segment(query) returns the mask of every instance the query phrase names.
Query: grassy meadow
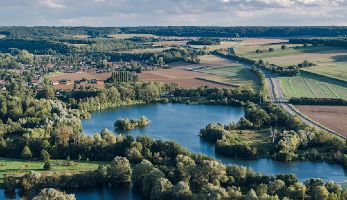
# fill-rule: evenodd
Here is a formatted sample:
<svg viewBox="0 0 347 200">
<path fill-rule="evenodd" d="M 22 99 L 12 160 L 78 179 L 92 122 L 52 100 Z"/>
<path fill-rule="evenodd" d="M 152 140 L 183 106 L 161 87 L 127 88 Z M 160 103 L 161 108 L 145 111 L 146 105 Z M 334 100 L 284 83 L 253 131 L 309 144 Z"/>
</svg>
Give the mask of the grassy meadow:
<svg viewBox="0 0 347 200">
<path fill-rule="evenodd" d="M 4 175 L 8 173 L 15 174 L 19 174 L 26 173 L 30 171 L 43 171 L 43 167 L 44 163 L 43 161 L 29 161 L 18 159 L 4 158 L 0 158 L 0 184 L 4 183 L 3 182 Z M 74 172 L 94 170 L 98 168 L 98 166 L 105 163 L 101 162 L 97 162 L 75 161 L 69 161 L 71 162 L 64 160 L 51 160 L 52 165 L 52 169 L 46 172 L 68 173 L 72 173 Z"/>
</svg>

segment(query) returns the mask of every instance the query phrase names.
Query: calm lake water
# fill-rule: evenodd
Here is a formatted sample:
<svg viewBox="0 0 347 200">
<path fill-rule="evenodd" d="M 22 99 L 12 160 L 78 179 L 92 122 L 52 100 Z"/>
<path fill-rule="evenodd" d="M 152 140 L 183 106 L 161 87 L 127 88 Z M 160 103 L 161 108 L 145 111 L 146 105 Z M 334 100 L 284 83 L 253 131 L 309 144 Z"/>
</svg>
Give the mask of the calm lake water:
<svg viewBox="0 0 347 200">
<path fill-rule="evenodd" d="M 161 104 L 151 104 L 149 105 L 139 105 L 107 110 L 93 113 L 91 119 L 87 120 L 82 120 L 83 129 L 84 133 L 91 135 L 102 130 L 104 128 L 114 131 L 114 121 L 120 118 L 138 118 L 144 115 L 151 120 L 151 124 L 143 128 L 132 130 L 126 133 L 133 136 L 146 135 L 156 139 L 167 140 L 173 140 L 195 153 L 201 153 L 212 156 L 226 164 L 236 164 L 251 167 L 254 171 L 269 175 L 274 175 L 282 173 L 290 173 L 294 174 L 302 181 L 311 178 L 321 178 L 326 181 L 331 180 L 343 184 L 347 178 L 345 171 L 340 165 L 323 162 L 302 162 L 298 161 L 289 163 L 280 162 L 265 158 L 254 160 L 244 160 L 228 158 L 215 154 L 214 145 L 201 141 L 198 135 L 200 129 L 204 127 L 211 122 L 217 122 L 225 124 L 232 122 L 236 122 L 244 115 L 244 111 L 241 107 L 237 107 L 210 105 Z M 111 199 L 122 200 L 137 200 L 143 198 L 130 188 L 132 187 L 123 187 L 119 188 L 112 188 L 92 189 L 75 191 L 77 199 L 86 200 L 107 200 Z M 4 199 L 3 192 L 0 192 L 0 199 Z"/>
<path fill-rule="evenodd" d="M 313 177 L 325 180 L 333 180 L 342 184 L 347 178 L 345 171 L 342 166 L 335 164 L 331 164 L 324 162 L 302 162 L 298 161 L 289 163 L 280 162 L 265 158 L 254 160 L 248 160 L 232 159 L 215 154 L 214 145 L 200 140 L 199 134 L 199 130 L 211 122 L 216 122 L 226 124 L 233 122 L 237 122 L 240 118 L 244 116 L 244 111 L 242 107 L 237 107 L 214 105 L 197 105 L 175 104 L 151 104 L 149 105 L 140 105 L 117 108 L 93 113 L 91 119 L 87 120 L 82 120 L 83 131 L 87 134 L 93 134 L 101 131 L 104 127 L 114 131 L 114 125 L 115 120 L 126 117 L 131 118 L 138 118 L 144 115 L 151 120 L 151 124 L 143 128 L 132 130 L 126 133 L 133 136 L 146 135 L 156 139 L 167 140 L 173 140 L 177 142 L 195 153 L 201 153 L 212 156 L 226 164 L 236 164 L 250 167 L 254 170 L 268 175 L 274 175 L 282 173 L 290 173 L 294 174 L 302 181 Z"/>
</svg>

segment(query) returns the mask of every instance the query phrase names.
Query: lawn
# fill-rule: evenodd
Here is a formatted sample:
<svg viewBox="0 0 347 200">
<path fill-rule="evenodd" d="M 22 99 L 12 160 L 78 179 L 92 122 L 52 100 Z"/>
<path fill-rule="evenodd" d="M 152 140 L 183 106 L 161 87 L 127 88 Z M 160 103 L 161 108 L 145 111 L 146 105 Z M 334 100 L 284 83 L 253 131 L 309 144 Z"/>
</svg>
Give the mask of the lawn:
<svg viewBox="0 0 347 200">
<path fill-rule="evenodd" d="M 0 184 L 2 184 L 4 175 L 8 173 L 15 174 L 19 174 L 28 172 L 33 170 L 36 171 L 43 171 L 43 165 L 44 165 L 43 161 L 27 161 L 18 159 L 4 158 L 0 158 Z M 62 172 L 60 173 L 69 172 L 74 172 L 94 170 L 98 168 L 98 166 L 106 163 L 100 162 L 91 162 L 82 161 L 80 162 L 76 161 L 72 161 L 69 165 L 67 160 L 53 160 L 51 161 L 52 165 L 52 169 L 48 172 Z"/>
<path fill-rule="evenodd" d="M 210 74 L 215 76 L 210 76 L 210 81 L 219 82 L 225 84 L 250 87 L 257 90 L 258 88 L 258 80 L 256 76 L 248 69 L 242 66 L 224 66 L 226 67 L 212 68 L 206 70 L 202 70 L 199 72 Z"/>
<path fill-rule="evenodd" d="M 337 82 L 336 83 L 332 80 L 322 78 L 317 76 L 311 75 L 302 74 L 295 77 L 281 77 L 277 78 L 280 79 L 282 84 L 282 88 L 286 97 L 288 98 L 295 97 L 300 97 L 321 98 L 339 98 L 347 100 L 347 86 Z"/>
</svg>

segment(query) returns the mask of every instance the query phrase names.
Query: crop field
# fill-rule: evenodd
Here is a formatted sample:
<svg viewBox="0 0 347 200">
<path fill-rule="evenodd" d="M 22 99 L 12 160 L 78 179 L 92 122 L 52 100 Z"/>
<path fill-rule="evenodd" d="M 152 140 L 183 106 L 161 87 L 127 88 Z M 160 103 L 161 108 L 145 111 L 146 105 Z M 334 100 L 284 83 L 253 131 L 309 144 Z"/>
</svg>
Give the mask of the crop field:
<svg viewBox="0 0 347 200">
<path fill-rule="evenodd" d="M 236 54 L 255 60 L 263 59 L 271 64 L 275 64 L 280 66 L 284 66 L 296 65 L 305 61 L 306 60 L 315 64 L 316 66 L 300 69 L 302 70 L 315 73 L 333 78 L 342 80 L 347 81 L 347 50 L 343 48 L 336 47 L 318 46 L 315 47 L 311 46 L 304 48 L 302 46 L 298 48 L 293 48 L 298 45 L 286 44 L 287 48 L 284 50 L 280 49 L 282 44 L 269 44 L 265 45 L 253 45 L 247 46 L 241 45 L 236 48 Z M 256 53 L 257 49 L 263 50 L 263 53 Z M 274 48 L 273 52 L 268 51 L 269 48 Z"/>
<path fill-rule="evenodd" d="M 0 158 L 0 184 L 1 182 L 2 184 L 4 175 L 8 173 L 15 174 L 28 173 L 26 172 L 33 171 L 43 171 L 43 165 L 44 165 L 43 161 L 29 161 L 17 159 L 5 158 Z M 97 162 L 87 162 L 83 161 L 79 162 L 71 162 L 69 165 L 67 160 L 53 160 L 51 161 L 52 165 L 52 169 L 49 171 L 51 172 L 68 173 L 74 172 L 94 170 L 98 168 L 99 164 L 100 165 L 105 163 Z"/>
<path fill-rule="evenodd" d="M 248 69 L 242 66 L 238 65 L 239 66 L 228 66 L 203 70 L 201 72 L 213 75 L 216 75 L 211 77 L 212 81 L 235 85 L 238 86 L 245 86 L 257 89 L 258 85 L 257 81 L 257 77 Z"/>
<path fill-rule="evenodd" d="M 194 88 L 202 86 L 214 87 L 223 88 L 228 87 L 232 87 L 247 86 L 255 88 L 256 86 L 256 77 L 248 70 L 236 63 L 216 56 L 210 55 L 200 57 L 201 61 L 199 64 L 192 64 L 181 62 L 174 63 L 170 65 L 172 69 L 161 70 L 151 71 L 145 71 L 139 74 L 139 79 L 145 81 L 161 81 L 167 83 L 178 83 L 181 87 L 188 88 Z"/>
<path fill-rule="evenodd" d="M 190 45 L 191 47 L 196 48 L 201 48 L 199 49 L 206 47 L 208 51 L 209 50 L 211 51 L 215 50 L 220 49 L 224 48 L 223 49 L 235 47 L 236 45 L 240 43 L 241 42 L 227 41 L 222 41 L 221 44 L 217 45 Z"/>
<path fill-rule="evenodd" d="M 151 48 L 135 49 L 124 51 L 119 51 L 119 53 L 129 53 L 134 54 L 149 53 L 156 53 L 161 52 L 165 50 L 170 49 L 169 47 L 149 47 Z"/>
<path fill-rule="evenodd" d="M 142 72 L 139 76 L 139 80 L 142 81 L 158 81 L 166 83 L 178 83 L 181 87 L 186 88 L 195 88 L 203 86 L 214 87 L 220 88 L 231 87 L 224 84 L 214 83 L 216 82 L 206 81 L 209 79 L 209 75 L 197 72 L 184 70 L 185 69 L 162 69 L 164 70 L 146 71 Z"/>
<path fill-rule="evenodd" d="M 315 73 L 318 74 L 345 81 L 347 81 L 347 58 L 346 56 L 346 60 L 341 62 L 330 62 L 320 63 L 316 66 L 311 67 L 302 69 L 302 70 Z"/>
<path fill-rule="evenodd" d="M 322 78 L 317 76 L 311 75 L 302 74 L 295 77 L 280 77 L 278 78 L 281 82 L 284 93 L 287 98 L 296 97 L 324 98 L 339 98 L 347 100 L 347 86 L 341 84 L 332 80 Z"/>
<path fill-rule="evenodd" d="M 180 41 L 163 40 L 165 41 L 153 42 L 151 43 L 154 45 L 156 45 L 168 47 L 180 47 L 185 46 L 188 41 L 189 40 L 181 40 L 183 41 L 179 40 Z"/>
<path fill-rule="evenodd" d="M 159 37 L 151 34 L 113 34 L 108 36 L 115 39 L 127 39 L 135 37 L 140 37 L 151 38 L 155 38 Z"/>
<path fill-rule="evenodd" d="M 329 128 L 345 136 L 347 136 L 347 125 L 346 121 L 347 117 L 347 106 L 297 106 L 298 109 L 307 116 L 324 126 Z"/>
</svg>

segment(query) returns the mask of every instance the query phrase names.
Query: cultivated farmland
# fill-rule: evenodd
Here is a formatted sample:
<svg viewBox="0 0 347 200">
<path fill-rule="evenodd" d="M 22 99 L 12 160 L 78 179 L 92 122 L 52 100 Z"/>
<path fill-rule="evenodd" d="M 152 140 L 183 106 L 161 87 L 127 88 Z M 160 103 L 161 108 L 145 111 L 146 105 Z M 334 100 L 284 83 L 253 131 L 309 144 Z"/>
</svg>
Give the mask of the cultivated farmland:
<svg viewBox="0 0 347 200">
<path fill-rule="evenodd" d="M 145 71 L 139 74 L 139 79 L 145 81 L 160 81 L 168 83 L 179 83 L 181 87 L 188 88 L 194 88 L 202 86 L 216 87 L 220 88 L 231 87 L 247 86 L 252 88 L 257 89 L 256 77 L 247 69 L 241 66 L 235 62 L 231 61 L 212 55 L 202 56 L 200 58 L 201 62 L 198 64 L 190 64 L 182 62 L 174 63 L 170 65 L 173 69 L 160 70 L 152 71 Z"/>
<path fill-rule="evenodd" d="M 242 66 L 238 65 L 236 66 L 228 66 L 203 70 L 201 72 L 213 75 L 215 75 L 216 76 L 209 77 L 212 81 L 235 85 L 238 86 L 245 86 L 257 89 L 258 86 L 257 81 L 257 77 L 248 69 Z"/>
<path fill-rule="evenodd" d="M 347 136 L 347 125 L 346 121 L 347 117 L 347 106 L 297 106 L 298 109 L 307 116 L 324 126 L 325 126 L 345 136 Z"/>
<path fill-rule="evenodd" d="M 282 86 L 284 93 L 287 98 L 296 97 L 324 98 L 336 98 L 347 99 L 347 86 L 341 85 L 343 84 L 335 81 L 316 76 L 312 75 L 304 74 L 294 77 L 280 77 L 276 79 L 281 80 Z"/>
<path fill-rule="evenodd" d="M 145 71 L 140 74 L 139 75 L 139 80 L 144 81 L 159 81 L 167 83 L 178 83 L 181 87 L 186 88 L 195 88 L 203 86 L 214 87 L 220 88 L 231 87 L 231 85 L 227 85 L 204 80 L 209 78 L 207 77 L 209 76 L 198 72 L 189 71 L 181 69 L 167 69 L 165 70 Z"/>
</svg>

